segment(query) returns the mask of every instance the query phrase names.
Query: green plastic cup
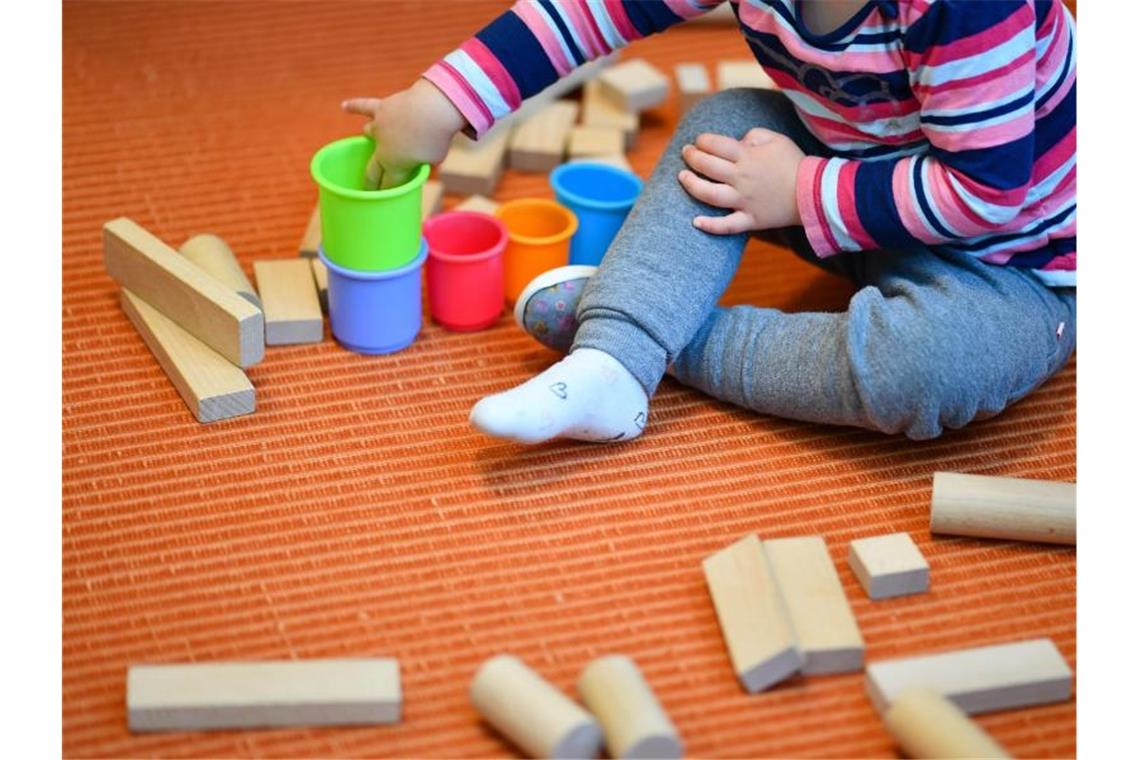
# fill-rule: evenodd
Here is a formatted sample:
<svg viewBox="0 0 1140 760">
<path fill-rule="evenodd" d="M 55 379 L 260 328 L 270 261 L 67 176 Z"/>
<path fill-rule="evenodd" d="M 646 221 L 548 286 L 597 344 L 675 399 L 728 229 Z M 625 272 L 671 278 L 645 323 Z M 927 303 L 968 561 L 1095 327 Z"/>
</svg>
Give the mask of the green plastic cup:
<svg viewBox="0 0 1140 760">
<path fill-rule="evenodd" d="M 330 142 L 315 153 L 311 162 L 311 174 L 319 189 L 322 247 L 329 260 L 344 268 L 361 271 L 381 271 L 401 268 L 410 263 L 420 253 L 421 235 L 422 186 L 431 172 L 428 164 L 420 165 L 410 180 L 399 186 L 381 190 L 362 190 L 366 166 L 374 150 L 374 141 L 361 135 Z"/>
</svg>

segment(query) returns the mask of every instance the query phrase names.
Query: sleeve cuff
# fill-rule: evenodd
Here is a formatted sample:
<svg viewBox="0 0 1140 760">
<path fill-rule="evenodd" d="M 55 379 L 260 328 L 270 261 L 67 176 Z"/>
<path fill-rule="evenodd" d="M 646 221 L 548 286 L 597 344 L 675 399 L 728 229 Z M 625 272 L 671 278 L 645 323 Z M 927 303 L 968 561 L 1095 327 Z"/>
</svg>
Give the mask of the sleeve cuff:
<svg viewBox="0 0 1140 760">
<path fill-rule="evenodd" d="M 494 125 L 494 120 L 486 107 L 477 97 L 467 83 L 444 62 L 440 61 L 433 65 L 423 74 L 423 78 L 435 85 L 452 103 L 467 121 L 468 126 L 463 129 L 464 134 L 474 139 L 479 137 Z"/>
<path fill-rule="evenodd" d="M 831 232 L 824 214 L 821 196 L 822 176 L 827 163 L 827 159 L 815 156 L 806 156 L 799 164 L 796 180 L 796 196 L 798 209 L 807 240 L 818 257 L 826 258 L 842 252 Z"/>
</svg>

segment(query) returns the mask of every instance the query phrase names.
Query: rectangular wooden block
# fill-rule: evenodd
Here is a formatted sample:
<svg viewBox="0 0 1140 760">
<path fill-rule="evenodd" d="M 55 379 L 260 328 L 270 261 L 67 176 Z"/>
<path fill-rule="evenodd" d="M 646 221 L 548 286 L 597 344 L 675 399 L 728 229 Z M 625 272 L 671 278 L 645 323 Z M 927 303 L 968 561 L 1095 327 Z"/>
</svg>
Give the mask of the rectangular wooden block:
<svg viewBox="0 0 1140 760">
<path fill-rule="evenodd" d="M 802 667 L 803 661 L 784 602 L 762 544 L 756 534 L 749 534 L 735 543 L 706 558 L 701 564 L 734 670 L 746 690 L 755 693 L 771 686 L 792 675 Z"/>
<path fill-rule="evenodd" d="M 314 207 L 307 224 L 299 245 L 299 255 L 305 257 L 314 258 L 317 256 L 321 241 L 321 233 L 319 205 Z"/>
<path fill-rule="evenodd" d="M 402 698 L 398 661 L 386 658 L 141 665 L 129 666 L 127 676 L 128 727 L 132 732 L 387 724 L 400 722 Z"/>
<path fill-rule="evenodd" d="M 868 665 L 865 678 L 867 693 L 878 712 L 883 713 L 901 692 L 912 687 L 929 688 L 945 696 L 965 712 L 973 714 L 1068 700 L 1072 693 L 1072 671 L 1050 639 L 1041 638 L 1016 642 L 878 662 Z"/>
<path fill-rule="evenodd" d="M 623 138 L 620 130 L 610 127 L 575 126 L 571 132 L 568 151 L 571 157 L 622 154 Z"/>
<path fill-rule="evenodd" d="M 267 345 L 279 345 L 320 342 L 323 338 L 323 319 L 312 268 L 310 262 L 300 259 L 254 261 L 254 269 L 258 290 L 262 299 L 265 316 L 265 341 Z"/>
<path fill-rule="evenodd" d="M 532 172 L 548 172 L 562 163 L 569 134 L 578 116 L 579 106 L 577 102 L 561 100 L 552 103 L 520 123 L 516 128 L 510 140 L 508 161 L 512 169 Z"/>
<path fill-rule="evenodd" d="M 328 306 L 328 270 L 325 264 L 319 259 L 311 259 L 313 277 L 322 311 L 327 312 Z"/>
<path fill-rule="evenodd" d="M 679 112 L 682 116 L 687 113 L 694 104 L 710 94 L 711 89 L 710 80 L 707 69 L 703 64 L 691 63 L 685 63 L 676 65 L 675 70 L 679 96 Z"/>
<path fill-rule="evenodd" d="M 863 669 L 864 641 L 823 538 L 818 536 L 764 540 L 763 546 L 786 607 L 795 639 L 804 659 L 803 674 L 822 674 L 851 672 Z"/>
<path fill-rule="evenodd" d="M 717 66 L 718 90 L 740 87 L 746 88 L 779 89 L 758 63 L 754 60 L 720 61 Z"/>
<path fill-rule="evenodd" d="M 924 592 L 929 588 L 929 565 L 908 533 L 895 533 L 854 540 L 849 547 L 848 564 L 870 598 L 877 600 Z"/>
<path fill-rule="evenodd" d="M 443 186 L 441 182 L 437 180 L 427 180 L 422 187 L 422 219 L 425 219 L 434 214 L 439 212 L 442 204 Z"/>
<path fill-rule="evenodd" d="M 111 277 L 231 362 L 243 368 L 260 362 L 264 355 L 264 320 L 261 310 L 205 272 L 129 218 L 119 218 L 104 224 L 103 231 L 105 269 Z"/>
<path fill-rule="evenodd" d="M 618 128 L 622 133 L 624 142 L 624 150 L 630 150 L 635 146 L 640 124 L 639 114 L 627 111 L 618 103 L 612 100 L 602 92 L 600 84 L 597 80 L 592 80 L 583 85 L 582 106 L 582 125 L 589 126 Z"/>
<path fill-rule="evenodd" d="M 935 472 L 933 479 L 930 526 L 931 532 L 978 537 L 1075 545 L 1077 528 L 1076 509 L 1076 483 L 1070 483 L 947 472 Z"/>
<path fill-rule="evenodd" d="M 121 292 L 121 305 L 124 311 L 198 422 L 207 423 L 252 413 L 255 408 L 255 391 L 244 372 L 134 294 L 124 288 Z"/>
<path fill-rule="evenodd" d="M 657 68 L 643 59 L 631 59 L 606 69 L 597 78 L 603 94 L 629 112 L 639 112 L 660 104 L 667 98 L 669 87 L 669 78 Z"/>
<path fill-rule="evenodd" d="M 462 135 L 456 136 L 446 157 L 439 167 L 439 177 L 447 193 L 467 195 L 473 194 L 492 195 L 500 179 L 504 164 L 506 149 L 511 136 L 511 129 L 502 129 L 485 135 L 480 142 L 475 142 Z"/>
<path fill-rule="evenodd" d="M 493 200 L 480 195 L 472 195 L 457 204 L 452 210 L 459 211 L 475 211 L 493 215 L 498 208 L 500 204 Z"/>
</svg>

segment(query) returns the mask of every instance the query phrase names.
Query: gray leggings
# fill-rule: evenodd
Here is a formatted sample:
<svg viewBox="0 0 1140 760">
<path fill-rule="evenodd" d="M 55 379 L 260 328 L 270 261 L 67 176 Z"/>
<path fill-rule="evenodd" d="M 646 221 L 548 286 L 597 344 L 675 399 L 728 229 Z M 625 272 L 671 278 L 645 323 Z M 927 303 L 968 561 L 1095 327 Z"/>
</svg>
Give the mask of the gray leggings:
<svg viewBox="0 0 1140 760">
<path fill-rule="evenodd" d="M 801 229 L 787 230 L 793 248 L 809 261 L 851 279 L 858 288 L 845 313 L 785 313 L 771 308 L 715 306 L 737 270 L 748 235 L 717 236 L 698 231 L 690 222 L 698 213 L 723 213 L 691 198 L 675 178 L 683 166 L 679 149 L 704 131 L 739 137 L 755 126 L 788 134 L 807 154 L 830 155 L 804 128 L 785 96 L 770 91 L 739 89 L 716 94 L 694 107 L 679 128 L 580 301 L 574 348 L 593 347 L 614 355 L 636 376 L 651 397 L 668 366 L 679 381 L 715 397 L 766 414 L 821 423 L 855 426 L 922 439 L 998 413 L 1030 392 L 1063 367 L 1075 346 L 1076 289 L 1049 289 L 1027 271 L 986 264 L 975 259 L 926 249 L 858 252 L 820 260 L 811 251 Z"/>
</svg>

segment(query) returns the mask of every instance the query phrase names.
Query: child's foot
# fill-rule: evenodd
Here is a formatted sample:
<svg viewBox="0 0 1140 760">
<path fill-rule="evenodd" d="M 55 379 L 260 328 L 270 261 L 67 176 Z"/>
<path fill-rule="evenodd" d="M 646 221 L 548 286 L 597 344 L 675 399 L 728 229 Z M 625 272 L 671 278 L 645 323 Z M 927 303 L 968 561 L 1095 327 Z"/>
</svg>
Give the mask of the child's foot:
<svg viewBox="0 0 1140 760">
<path fill-rule="evenodd" d="M 522 329 L 542 344 L 561 353 L 568 353 L 578 326 L 576 315 L 578 303 L 586 283 L 598 267 L 585 265 L 569 265 L 547 271 L 532 280 L 523 290 L 516 302 L 514 313 L 516 322 Z"/>
<path fill-rule="evenodd" d="M 483 398 L 472 409 L 470 420 L 476 428 L 490 436 L 509 439 L 524 443 L 538 443 L 558 437 L 597 442 L 630 440 L 641 434 L 647 420 L 648 400 L 643 387 L 617 359 L 600 350 L 581 348 L 530 380 L 508 391 Z"/>
</svg>

